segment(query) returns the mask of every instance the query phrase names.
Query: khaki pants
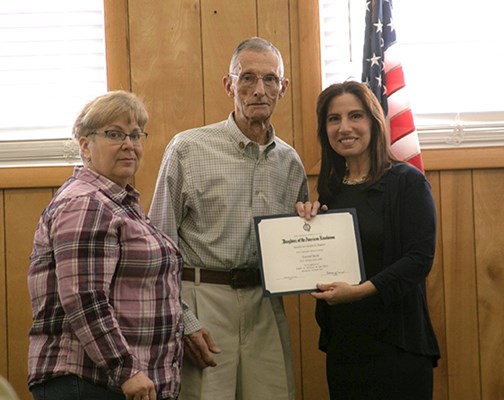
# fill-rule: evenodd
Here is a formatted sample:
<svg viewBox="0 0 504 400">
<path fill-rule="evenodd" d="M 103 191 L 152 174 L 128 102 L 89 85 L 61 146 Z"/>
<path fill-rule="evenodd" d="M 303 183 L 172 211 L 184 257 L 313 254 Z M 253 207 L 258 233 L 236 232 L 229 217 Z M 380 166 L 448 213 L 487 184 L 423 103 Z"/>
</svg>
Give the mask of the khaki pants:
<svg viewBox="0 0 504 400">
<path fill-rule="evenodd" d="M 263 298 L 261 288 L 233 289 L 226 285 L 200 283 L 196 285 L 192 282 L 184 281 L 182 289 L 183 298 L 189 305 L 205 328 L 209 330 L 221 353 L 213 355 L 218 365 L 201 370 L 195 367 L 185 359 L 182 370 L 182 388 L 179 400 L 254 400 L 258 399 L 294 400 L 293 357 L 288 326 L 280 298 Z"/>
</svg>

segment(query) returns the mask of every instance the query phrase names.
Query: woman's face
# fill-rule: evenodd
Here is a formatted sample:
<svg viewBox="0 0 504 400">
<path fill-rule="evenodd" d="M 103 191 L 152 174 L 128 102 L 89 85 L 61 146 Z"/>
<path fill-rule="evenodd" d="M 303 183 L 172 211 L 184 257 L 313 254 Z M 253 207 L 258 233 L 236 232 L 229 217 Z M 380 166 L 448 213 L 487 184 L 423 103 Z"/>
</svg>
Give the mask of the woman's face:
<svg viewBox="0 0 504 400">
<path fill-rule="evenodd" d="M 342 156 L 348 161 L 358 160 L 367 161 L 369 157 L 369 146 L 371 139 L 371 128 L 372 124 L 371 119 L 365 110 L 359 98 L 349 93 L 345 93 L 341 95 L 333 98 L 329 106 L 326 121 L 326 129 L 330 145 L 335 152 Z"/>
<path fill-rule="evenodd" d="M 130 121 L 127 115 L 111 123 L 96 130 L 97 133 L 79 139 L 82 156 L 89 161 L 87 167 L 111 180 L 124 188 L 137 171 L 143 152 L 143 143 L 139 141 L 134 144 L 127 136 L 123 141 L 115 142 L 108 138 L 103 132 L 106 131 L 119 131 L 129 134 L 133 132 L 141 132 L 142 130 L 136 121 Z"/>
</svg>

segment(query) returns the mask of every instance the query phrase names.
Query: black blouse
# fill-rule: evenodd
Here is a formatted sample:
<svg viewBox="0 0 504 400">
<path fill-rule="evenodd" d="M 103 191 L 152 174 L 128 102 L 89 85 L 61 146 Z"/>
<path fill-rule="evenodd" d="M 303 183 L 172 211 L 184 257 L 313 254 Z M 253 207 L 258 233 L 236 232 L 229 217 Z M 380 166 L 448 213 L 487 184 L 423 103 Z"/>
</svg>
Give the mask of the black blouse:
<svg viewBox="0 0 504 400">
<path fill-rule="evenodd" d="M 430 356 L 436 361 L 439 357 L 439 348 L 430 320 L 426 302 L 425 279 L 432 267 L 435 245 L 435 210 L 430 187 L 424 175 L 414 167 L 399 162 L 391 168 L 376 184 L 341 185 L 333 199 L 325 202 L 330 208 L 355 208 L 357 212 L 366 276 L 377 288 L 378 294 L 356 302 L 331 306 L 321 300 L 317 302 L 316 317 L 321 329 L 319 344 L 320 350 L 341 353 L 353 353 L 370 354 L 379 353 L 390 344 L 409 352 Z"/>
</svg>

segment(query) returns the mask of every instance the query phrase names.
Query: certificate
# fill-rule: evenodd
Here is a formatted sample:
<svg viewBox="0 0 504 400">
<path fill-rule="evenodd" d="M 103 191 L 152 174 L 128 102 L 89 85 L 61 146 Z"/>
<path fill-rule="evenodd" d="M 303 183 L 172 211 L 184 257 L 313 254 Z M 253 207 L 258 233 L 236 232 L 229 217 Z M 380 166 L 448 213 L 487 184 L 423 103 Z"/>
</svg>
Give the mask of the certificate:
<svg viewBox="0 0 504 400">
<path fill-rule="evenodd" d="M 316 283 L 328 283 L 336 281 L 342 281 L 351 284 L 358 284 L 365 279 L 356 211 L 355 209 L 339 209 L 320 214 L 308 221 L 296 215 L 279 215 L 259 217 L 254 217 L 258 247 L 263 289 L 266 296 L 302 293 L 316 291 Z"/>
</svg>

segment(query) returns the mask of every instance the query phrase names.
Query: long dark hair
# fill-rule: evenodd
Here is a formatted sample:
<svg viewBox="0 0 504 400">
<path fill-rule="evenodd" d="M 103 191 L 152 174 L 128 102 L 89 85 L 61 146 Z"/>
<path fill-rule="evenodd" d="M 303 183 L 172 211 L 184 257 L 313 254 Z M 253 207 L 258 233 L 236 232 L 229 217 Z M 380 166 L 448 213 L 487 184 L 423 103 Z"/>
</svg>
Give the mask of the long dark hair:
<svg viewBox="0 0 504 400">
<path fill-rule="evenodd" d="M 328 202 L 333 198 L 334 192 L 346 171 L 346 163 L 345 158 L 335 152 L 330 145 L 326 127 L 326 121 L 329 107 L 333 99 L 347 93 L 355 95 L 360 101 L 365 111 L 371 119 L 371 138 L 369 146 L 370 162 L 370 169 L 368 175 L 368 183 L 376 182 L 385 172 L 396 159 L 391 153 L 386 120 L 381 106 L 376 97 L 366 85 L 355 81 L 347 81 L 331 85 L 321 92 L 318 97 L 316 110 L 318 126 L 317 131 L 322 150 L 321 155 L 321 168 L 318 180 L 317 188 L 321 201 Z"/>
</svg>

